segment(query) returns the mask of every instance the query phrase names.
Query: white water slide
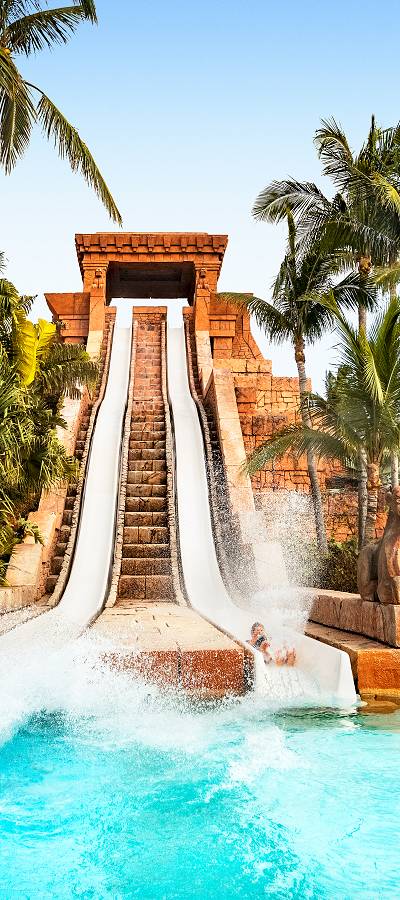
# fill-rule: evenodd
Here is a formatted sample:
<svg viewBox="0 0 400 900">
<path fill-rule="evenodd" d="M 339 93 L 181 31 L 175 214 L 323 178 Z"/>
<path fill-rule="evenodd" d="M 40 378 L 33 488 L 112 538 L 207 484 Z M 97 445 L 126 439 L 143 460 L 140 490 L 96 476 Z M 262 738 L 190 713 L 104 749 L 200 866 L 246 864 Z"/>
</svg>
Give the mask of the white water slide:
<svg viewBox="0 0 400 900">
<path fill-rule="evenodd" d="M 106 393 L 98 414 L 92 441 L 76 546 L 68 582 L 60 603 L 56 608 L 18 627 L 0 638 L 0 677 L 11 703 L 17 697 L 20 705 L 35 708 L 37 687 L 43 677 L 43 663 L 47 656 L 80 635 L 102 610 L 107 593 L 113 556 L 119 480 L 120 450 L 129 379 L 131 348 L 131 330 L 115 327 Z M 227 594 L 219 572 L 212 532 L 202 436 L 196 409 L 189 391 L 183 328 L 169 330 L 168 372 L 176 441 L 177 491 L 182 565 L 186 589 L 193 609 L 241 641 L 246 641 L 255 614 L 238 608 Z M 286 696 L 304 695 L 300 673 L 309 674 L 317 683 L 321 696 L 353 703 L 355 696 L 348 655 L 296 633 L 299 668 L 291 671 L 290 682 L 286 679 Z M 256 690 L 270 694 L 273 684 L 260 655 L 256 653 Z"/>
<path fill-rule="evenodd" d="M 2 662 L 9 657 L 9 652 L 14 648 L 19 657 L 29 650 L 29 661 L 33 663 L 35 647 L 42 654 L 58 648 L 80 634 L 100 613 L 105 603 L 113 558 L 116 514 L 119 486 L 120 453 L 124 418 L 127 400 L 131 353 L 131 328 L 115 328 L 106 391 L 98 413 L 92 440 L 78 532 L 73 560 L 68 581 L 60 603 L 57 607 L 9 632 L 0 639 L 0 649 Z"/>
<path fill-rule="evenodd" d="M 184 328 L 168 328 L 168 384 L 174 424 L 176 455 L 176 486 L 182 571 L 189 602 L 195 610 L 229 634 L 243 642 L 247 642 L 255 616 L 253 606 L 248 611 L 237 606 L 228 595 L 221 576 L 216 554 L 211 521 L 203 439 L 196 407 L 190 393 L 188 378 Z M 273 694 L 275 699 L 315 701 L 319 698 L 321 702 L 339 704 L 355 703 L 356 697 L 349 658 L 346 653 L 297 633 L 286 632 L 287 639 L 296 646 L 298 664 L 293 668 L 278 668 L 274 664 L 266 666 L 260 653 L 255 650 L 255 690 L 264 694 Z M 265 607 L 259 613 L 266 617 Z"/>
</svg>

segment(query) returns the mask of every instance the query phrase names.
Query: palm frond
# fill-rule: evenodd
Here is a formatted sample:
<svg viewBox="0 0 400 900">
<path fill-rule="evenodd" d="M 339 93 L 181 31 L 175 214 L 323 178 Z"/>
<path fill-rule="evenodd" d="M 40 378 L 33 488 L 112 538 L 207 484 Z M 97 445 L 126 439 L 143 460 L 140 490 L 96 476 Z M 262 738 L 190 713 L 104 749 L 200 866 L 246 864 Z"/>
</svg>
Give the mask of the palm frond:
<svg viewBox="0 0 400 900">
<path fill-rule="evenodd" d="M 351 466 L 353 461 L 349 453 L 348 446 L 338 437 L 317 428 L 310 428 L 302 426 L 289 426 L 266 441 L 249 456 L 246 465 L 246 469 L 251 476 L 274 459 L 280 459 L 289 452 L 298 458 L 307 453 L 314 453 L 317 457 L 334 460 L 339 460 L 347 467 Z"/>
<path fill-rule="evenodd" d="M 40 99 L 37 108 L 37 117 L 42 125 L 43 131 L 48 139 L 52 138 L 61 158 L 67 159 L 73 171 L 78 171 L 82 174 L 86 181 L 94 190 L 106 208 L 111 218 L 118 224 L 122 224 L 122 218 L 110 192 L 87 146 L 80 137 L 76 129 L 71 125 L 54 104 L 39 88 L 35 88 L 40 94 Z"/>
<path fill-rule="evenodd" d="M 18 159 L 22 157 L 29 143 L 32 127 L 36 117 L 36 113 L 28 87 L 19 74 L 11 58 L 0 48 L 0 164 L 8 175 L 12 171 Z"/>
<path fill-rule="evenodd" d="M 258 326 L 263 330 L 267 332 L 271 340 L 279 343 L 292 337 L 292 331 L 291 324 L 288 318 L 274 306 L 266 301 L 257 297 L 244 294 L 228 292 L 222 292 L 217 295 L 219 299 L 223 300 L 237 306 L 242 309 L 246 309 L 249 314 L 253 316 Z"/>
<path fill-rule="evenodd" d="M 83 19 L 88 18 L 81 5 L 50 9 L 41 9 L 28 15 L 19 18 L 9 24 L 3 37 L 7 46 L 15 52 L 21 52 L 27 55 L 49 48 L 54 44 L 65 44 Z"/>
<path fill-rule="evenodd" d="M 257 221 L 277 222 L 285 219 L 289 208 L 297 220 L 302 217 L 311 210 L 324 210 L 329 202 L 315 184 L 307 182 L 303 183 L 291 178 L 281 181 L 274 181 L 263 190 L 257 197 L 253 206 L 252 215 Z"/>
<path fill-rule="evenodd" d="M 95 0 L 74 0 L 75 5 L 77 5 L 82 11 L 83 17 L 92 23 L 97 25 L 97 15 L 96 11 Z"/>
<path fill-rule="evenodd" d="M 314 140 L 318 153 L 323 165 L 323 173 L 332 179 L 338 190 L 342 193 L 348 190 L 349 179 L 353 173 L 354 167 L 354 159 L 345 134 L 340 125 L 333 119 L 322 120 L 321 126 L 316 132 Z"/>
</svg>

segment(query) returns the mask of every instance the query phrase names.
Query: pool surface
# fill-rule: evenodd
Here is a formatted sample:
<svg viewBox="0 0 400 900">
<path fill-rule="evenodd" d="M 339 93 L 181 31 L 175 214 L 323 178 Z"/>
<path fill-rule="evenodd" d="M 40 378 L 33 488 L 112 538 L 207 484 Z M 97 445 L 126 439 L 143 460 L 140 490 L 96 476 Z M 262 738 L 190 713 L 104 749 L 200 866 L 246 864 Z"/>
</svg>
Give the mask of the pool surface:
<svg viewBox="0 0 400 900">
<path fill-rule="evenodd" d="M 191 707 L 180 698 L 160 696 L 158 691 L 123 676 L 79 665 L 47 685 L 43 711 L 28 704 L 25 718 L 19 709 L 13 732 L 6 731 L 0 751 L 0 896 L 4 898 L 163 898 L 303 898 L 392 898 L 398 896 L 400 714 L 383 716 L 329 711 L 272 711 L 251 697 L 219 707 Z"/>
</svg>

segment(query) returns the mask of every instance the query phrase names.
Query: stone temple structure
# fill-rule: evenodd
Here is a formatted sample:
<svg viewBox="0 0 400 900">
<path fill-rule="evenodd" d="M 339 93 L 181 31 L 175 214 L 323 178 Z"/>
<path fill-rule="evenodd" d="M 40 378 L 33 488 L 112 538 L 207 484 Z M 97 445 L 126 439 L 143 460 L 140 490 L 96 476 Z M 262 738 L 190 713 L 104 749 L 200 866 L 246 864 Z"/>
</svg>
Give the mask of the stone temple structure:
<svg viewBox="0 0 400 900">
<path fill-rule="evenodd" d="M 278 377 L 273 374 L 271 361 L 264 358 L 251 333 L 249 315 L 218 299 L 218 281 L 228 240 L 227 236 L 202 233 L 99 233 L 75 235 L 76 248 L 84 289 L 79 293 L 45 293 L 55 320 L 59 322 L 64 340 L 74 343 L 89 341 L 88 350 L 96 356 L 104 333 L 106 310 L 113 297 L 170 299 L 187 297 L 189 308 L 185 313 L 191 319 L 195 340 L 202 395 L 215 408 L 226 471 L 230 473 L 233 494 L 239 492 L 238 473 L 246 454 L 288 422 L 295 421 L 299 409 L 298 378 Z M 328 533 L 342 541 L 356 532 L 356 497 L 353 485 L 344 478 L 339 469 L 320 463 L 319 474 L 325 501 Z M 252 487 L 256 500 L 262 501 L 263 493 L 272 490 L 309 492 L 309 484 L 305 457 L 299 460 L 288 455 L 282 460 L 273 463 L 252 478 Z"/>
<path fill-rule="evenodd" d="M 110 301 L 114 298 L 169 300 L 186 298 L 183 333 L 190 391 L 200 421 L 208 481 L 208 497 L 218 566 L 232 598 L 250 596 L 260 586 L 276 585 L 281 551 L 279 540 L 287 534 L 287 521 L 278 540 L 265 531 L 265 511 L 282 506 L 282 499 L 309 491 L 306 460 L 286 456 L 250 479 L 242 472 L 246 454 L 298 415 L 299 399 L 297 378 L 276 377 L 251 334 L 249 315 L 224 301 L 217 289 L 228 236 L 199 233 L 100 233 L 76 236 L 76 249 L 83 282 L 82 292 L 45 294 L 63 341 L 85 344 L 89 353 L 99 360 L 99 381 L 93 394 L 66 400 L 63 414 L 68 427 L 59 435 L 66 449 L 80 460 L 79 480 L 43 493 L 28 518 L 39 525 L 44 544 L 35 544 L 29 536 L 15 548 L 7 569 L 7 586 L 0 589 L 0 612 L 26 620 L 58 605 L 67 584 L 77 538 L 92 437 L 107 389 L 116 312 Z M 174 446 L 167 373 L 174 355 L 168 355 L 167 306 L 134 306 L 129 381 L 122 439 L 112 567 L 104 608 L 92 626 L 96 635 L 119 645 L 114 664 L 121 662 L 171 684 L 211 697 L 243 693 L 251 683 L 253 660 L 245 645 L 191 609 L 182 579 L 174 484 Z M 387 567 L 380 569 L 373 550 L 368 550 L 361 595 L 315 589 L 306 635 L 345 651 L 349 655 L 357 688 L 364 697 L 400 698 L 400 624 L 398 539 L 390 519 L 379 552 Z M 327 529 L 340 541 L 356 531 L 356 492 L 337 466 L 320 466 L 319 475 L 326 506 Z M 307 524 L 304 530 L 307 541 L 311 534 Z"/>
</svg>

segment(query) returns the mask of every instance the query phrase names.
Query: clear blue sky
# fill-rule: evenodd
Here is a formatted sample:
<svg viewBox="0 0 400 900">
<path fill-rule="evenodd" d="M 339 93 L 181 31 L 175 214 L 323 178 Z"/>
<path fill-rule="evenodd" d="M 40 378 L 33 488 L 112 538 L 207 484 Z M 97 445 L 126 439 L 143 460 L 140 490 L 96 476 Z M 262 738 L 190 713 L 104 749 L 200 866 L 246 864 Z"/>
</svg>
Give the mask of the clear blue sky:
<svg viewBox="0 0 400 900">
<path fill-rule="evenodd" d="M 384 126 L 400 120 L 398 41 L 400 10 L 398 0 L 388 0 L 379 6 L 371 0 L 336 0 L 328 5 L 314 0 L 246 0 L 204 0 L 197 4 L 176 0 L 139 3 L 134 0 L 98 0 L 99 28 L 84 25 L 67 46 L 20 63 L 23 73 L 43 88 L 79 128 L 102 169 L 123 214 L 125 230 L 199 230 L 229 233 L 229 244 L 219 288 L 252 291 L 267 298 L 272 277 L 276 273 L 284 247 L 283 235 L 277 227 L 253 223 L 250 212 L 255 195 L 271 180 L 289 174 L 322 182 L 311 138 L 322 117 L 336 116 L 357 148 L 367 132 L 372 111 Z M 74 250 L 73 233 L 113 228 L 100 204 L 79 176 L 74 176 L 40 136 L 36 135 L 28 152 L 11 177 L 0 176 L 2 205 L 0 244 L 9 259 L 8 273 L 22 292 L 80 290 L 81 282 Z M 317 388 L 329 361 L 332 335 L 309 353 L 309 368 Z M 290 348 L 268 348 L 264 340 L 263 349 L 273 360 L 275 374 L 295 374 Z"/>
</svg>

